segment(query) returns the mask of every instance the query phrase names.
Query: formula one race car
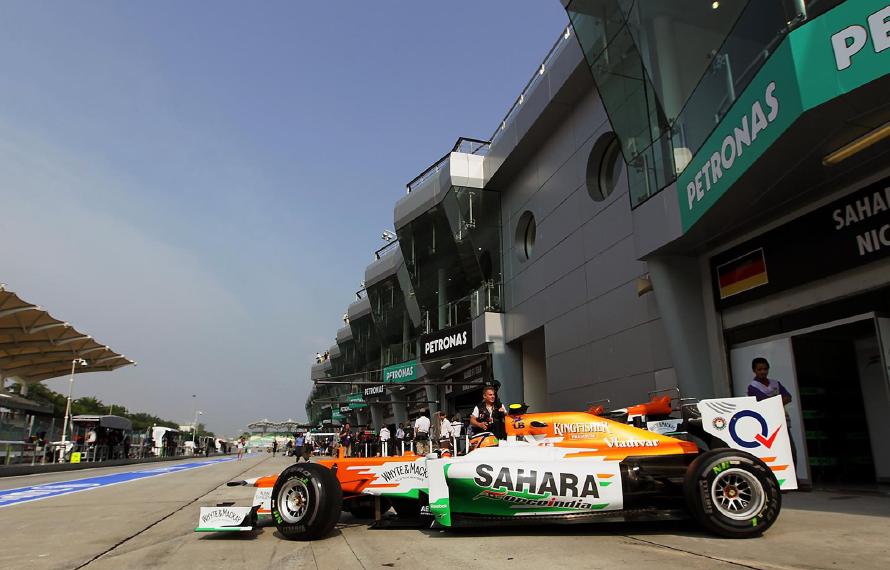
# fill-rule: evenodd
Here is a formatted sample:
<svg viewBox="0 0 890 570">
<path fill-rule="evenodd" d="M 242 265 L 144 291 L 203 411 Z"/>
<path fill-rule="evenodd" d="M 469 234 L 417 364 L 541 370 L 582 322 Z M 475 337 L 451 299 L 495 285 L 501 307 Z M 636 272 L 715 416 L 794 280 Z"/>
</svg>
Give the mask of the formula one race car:
<svg viewBox="0 0 890 570">
<path fill-rule="evenodd" d="M 290 466 L 278 475 L 228 484 L 257 486 L 253 507 L 202 507 L 198 531 L 253 530 L 258 515 L 270 514 L 283 537 L 301 540 L 322 538 L 332 530 L 344 509 L 360 517 L 372 517 L 393 508 L 400 519 L 418 519 L 428 512 L 441 527 L 493 525 L 694 518 L 710 532 L 726 537 L 743 538 L 760 535 L 776 521 L 781 507 L 781 491 L 797 488 L 786 418 L 780 399 L 724 398 L 683 405 L 673 414 L 670 396 L 661 396 L 643 404 L 607 413 L 598 408 L 585 412 L 525 413 L 525 405 L 511 405 L 506 420 L 506 441 L 485 434 L 476 436 L 468 454 L 454 457 L 404 455 L 399 457 L 337 458 Z"/>
</svg>

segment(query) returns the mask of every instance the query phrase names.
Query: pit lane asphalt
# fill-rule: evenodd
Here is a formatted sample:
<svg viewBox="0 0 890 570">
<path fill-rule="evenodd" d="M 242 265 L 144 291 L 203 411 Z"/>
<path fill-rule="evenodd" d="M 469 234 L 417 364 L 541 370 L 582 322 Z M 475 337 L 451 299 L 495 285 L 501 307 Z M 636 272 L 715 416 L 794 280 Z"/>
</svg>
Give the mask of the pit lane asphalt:
<svg viewBox="0 0 890 570">
<path fill-rule="evenodd" d="M 742 541 L 714 538 L 686 522 L 605 524 L 563 527 L 530 527 L 452 531 L 421 529 L 370 530 L 365 522 L 344 514 L 331 537 L 313 543 L 284 541 L 269 523 L 254 533 L 221 534 L 193 533 L 199 507 L 232 500 L 242 505 L 250 504 L 253 488 L 224 486 L 228 480 L 277 473 L 291 461 L 262 455 L 181 472 L 8 507 L 0 509 L 0 526 L 3 530 L 0 568 L 56 569 L 187 568 L 292 568 L 305 569 L 432 568 L 503 567 L 520 564 L 537 567 L 606 568 L 621 566 L 662 570 L 678 568 L 885 568 L 890 555 L 890 497 L 828 493 L 792 493 L 784 496 L 785 505 L 779 520 L 763 538 Z M 0 479 L 0 490 L 135 470 L 143 466 L 121 467 Z"/>
</svg>

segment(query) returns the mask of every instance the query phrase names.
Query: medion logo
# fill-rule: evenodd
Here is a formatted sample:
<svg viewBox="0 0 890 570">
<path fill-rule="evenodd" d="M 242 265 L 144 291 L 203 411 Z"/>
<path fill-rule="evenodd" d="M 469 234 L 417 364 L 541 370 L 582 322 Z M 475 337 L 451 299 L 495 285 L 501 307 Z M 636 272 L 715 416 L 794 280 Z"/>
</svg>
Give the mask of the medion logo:
<svg viewBox="0 0 890 570">
<path fill-rule="evenodd" d="M 466 345 L 468 341 L 468 333 L 465 331 L 438 339 L 431 340 L 424 343 L 424 354 L 429 355 L 439 351 L 446 350 L 456 347 Z"/>
<path fill-rule="evenodd" d="M 553 426 L 555 435 L 562 435 L 566 433 L 605 433 L 609 432 L 609 427 L 607 422 L 589 422 L 585 423 L 554 423 Z"/>
<path fill-rule="evenodd" d="M 425 466 L 418 463 L 410 463 L 406 464 L 402 464 L 382 472 L 381 472 L 380 476 L 386 483 L 396 479 L 408 476 L 420 478 L 426 480 L 427 476 L 427 470 Z"/>
<path fill-rule="evenodd" d="M 610 438 L 605 438 L 605 442 L 609 448 L 624 448 L 647 447 L 656 447 L 660 444 L 659 440 L 620 440 L 614 436 Z"/>
<path fill-rule="evenodd" d="M 592 497 L 599 498 L 599 493 L 596 478 L 591 474 L 587 474 L 582 482 L 575 473 L 554 473 L 547 471 L 540 473 L 535 470 L 527 470 L 520 468 L 512 469 L 508 467 L 503 467 L 494 475 L 495 468 L 487 464 L 481 464 L 477 466 L 474 481 L 478 486 L 517 492 L 526 492 L 539 495 L 549 493 L 553 496 L 581 498 Z"/>
</svg>

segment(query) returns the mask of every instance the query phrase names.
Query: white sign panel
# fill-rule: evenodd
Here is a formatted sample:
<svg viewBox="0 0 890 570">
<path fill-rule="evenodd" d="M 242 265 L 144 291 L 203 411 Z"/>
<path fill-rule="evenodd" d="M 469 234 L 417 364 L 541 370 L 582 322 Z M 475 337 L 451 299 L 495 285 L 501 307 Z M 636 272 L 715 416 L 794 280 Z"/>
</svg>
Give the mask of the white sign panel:
<svg viewBox="0 0 890 570">
<path fill-rule="evenodd" d="M 780 398 L 776 397 L 765 399 L 759 402 L 753 397 L 702 400 L 698 406 L 702 416 L 702 425 L 706 432 L 720 439 L 734 449 L 747 452 L 763 460 L 771 469 L 779 482 L 781 490 L 797 489 L 796 470 L 792 460 L 791 445 L 784 408 Z"/>
</svg>

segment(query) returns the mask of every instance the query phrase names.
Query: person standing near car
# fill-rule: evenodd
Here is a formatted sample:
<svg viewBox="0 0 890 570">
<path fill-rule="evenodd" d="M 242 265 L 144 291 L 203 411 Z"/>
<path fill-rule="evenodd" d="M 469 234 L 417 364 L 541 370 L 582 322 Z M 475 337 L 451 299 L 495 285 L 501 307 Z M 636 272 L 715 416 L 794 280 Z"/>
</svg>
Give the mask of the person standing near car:
<svg viewBox="0 0 890 570">
<path fill-rule="evenodd" d="M 415 448 L 417 455 L 425 456 L 429 451 L 429 446 L 430 440 L 429 436 L 430 426 L 430 420 L 426 415 L 426 410 L 421 410 L 420 414 L 414 424 L 414 438 L 416 447 Z"/>
<path fill-rule="evenodd" d="M 464 427 L 462 421 L 461 415 L 456 412 L 451 421 L 451 436 L 455 443 L 454 453 L 457 454 L 465 447 L 462 443 L 462 432 Z"/>
<path fill-rule="evenodd" d="M 344 453 L 345 457 L 352 457 L 353 453 L 353 438 L 350 424 L 346 423 L 341 429 L 339 434 L 340 444 L 344 449 Z"/>
<path fill-rule="evenodd" d="M 300 432 L 295 435 L 295 463 L 298 463 L 303 456 L 305 442 L 305 438 L 302 432 Z"/>
<path fill-rule="evenodd" d="M 396 428 L 395 435 L 395 454 L 400 455 L 404 451 L 403 447 L 403 443 L 405 439 L 406 434 L 402 423 L 398 423 Z"/>
<path fill-rule="evenodd" d="M 747 395 L 756 397 L 758 401 L 780 395 L 784 406 L 792 401 L 791 395 L 783 385 L 777 380 L 768 378 L 770 367 L 769 362 L 764 357 L 758 357 L 753 359 L 752 364 L 752 370 L 754 373 L 754 377 L 747 390 Z"/>
<path fill-rule="evenodd" d="M 303 451 L 302 456 L 306 463 L 312 462 L 310 460 L 314 447 L 313 439 L 310 437 L 306 437 L 304 440 Z"/>
<path fill-rule="evenodd" d="M 450 449 L 450 445 L 452 436 L 452 423 L 448 420 L 446 412 L 440 411 L 436 413 L 439 427 L 438 432 L 438 444 L 441 449 Z"/>
<path fill-rule="evenodd" d="M 485 432 L 490 432 L 496 437 L 500 439 L 505 437 L 504 420 L 507 411 L 498 399 L 496 391 L 494 387 L 488 386 L 483 391 L 483 401 L 478 404 L 473 410 L 470 417 L 470 422 L 474 429 L 474 434 Z"/>
<path fill-rule="evenodd" d="M 384 457 L 390 455 L 390 451 L 389 446 L 391 434 L 389 428 L 384 424 L 379 431 L 380 451 L 380 455 Z"/>
<path fill-rule="evenodd" d="M 783 386 L 779 380 L 769 378 L 770 365 L 767 359 L 762 357 L 757 357 L 752 360 L 752 370 L 755 375 L 747 389 L 747 395 L 754 397 L 759 401 L 773 397 L 780 396 L 783 406 L 787 406 L 792 401 L 792 397 L 789 391 Z M 785 414 L 792 454 L 792 459 L 796 464 L 797 456 L 795 443 L 791 434 L 790 417 L 786 409 Z"/>
</svg>

